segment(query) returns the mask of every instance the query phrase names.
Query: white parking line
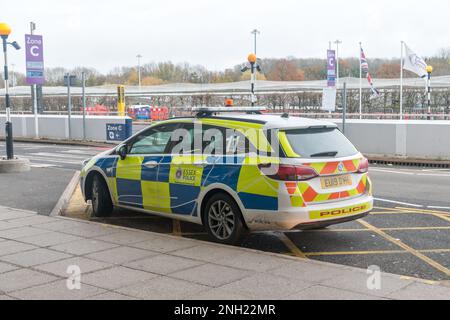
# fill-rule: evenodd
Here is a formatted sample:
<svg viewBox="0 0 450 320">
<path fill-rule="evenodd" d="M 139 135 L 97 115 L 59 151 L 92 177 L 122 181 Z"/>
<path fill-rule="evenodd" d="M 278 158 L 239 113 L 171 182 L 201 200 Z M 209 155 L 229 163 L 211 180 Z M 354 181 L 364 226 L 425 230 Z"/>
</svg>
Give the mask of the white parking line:
<svg viewBox="0 0 450 320">
<path fill-rule="evenodd" d="M 87 156 L 81 155 L 77 155 L 62 153 L 56 153 L 58 152 L 53 153 L 40 152 L 36 153 L 30 153 L 31 156 L 46 157 L 68 159 L 76 160 L 79 159 L 83 160 L 89 157 Z"/>
<path fill-rule="evenodd" d="M 392 170 L 388 170 L 380 169 L 370 168 L 370 171 L 373 172 L 379 172 L 392 173 L 396 174 L 411 175 L 416 175 L 416 173 L 410 172 L 396 171 Z"/>
<path fill-rule="evenodd" d="M 412 207 L 420 208 L 424 208 L 424 206 L 422 205 L 408 203 L 402 202 L 391 200 L 378 198 L 374 198 L 374 200 L 382 202 L 397 204 L 404 205 Z"/>
<path fill-rule="evenodd" d="M 441 177 L 450 177 L 450 172 L 434 173 L 425 173 L 431 171 L 421 170 L 416 170 L 412 172 L 411 171 L 401 170 L 389 170 L 377 168 L 371 168 L 370 171 L 372 172 L 389 173 L 407 175 L 420 176 Z"/>
<path fill-rule="evenodd" d="M 33 162 L 29 165 L 33 168 L 47 168 L 60 167 L 59 165 L 47 164 L 39 163 L 35 163 Z"/>
<path fill-rule="evenodd" d="M 446 210 L 450 210 L 450 207 L 434 206 L 427 206 L 427 208 L 432 209 L 437 209 Z"/>
</svg>

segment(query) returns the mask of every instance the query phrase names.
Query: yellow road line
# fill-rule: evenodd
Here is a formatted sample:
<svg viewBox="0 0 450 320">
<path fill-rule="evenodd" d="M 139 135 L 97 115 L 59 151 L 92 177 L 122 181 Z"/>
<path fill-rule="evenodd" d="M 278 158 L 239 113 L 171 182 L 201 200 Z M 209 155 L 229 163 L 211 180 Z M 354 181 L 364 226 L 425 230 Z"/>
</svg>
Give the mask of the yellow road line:
<svg viewBox="0 0 450 320">
<path fill-rule="evenodd" d="M 176 220 L 172 220 L 173 222 L 173 234 L 176 236 L 181 236 L 181 226 L 180 221 Z"/>
<path fill-rule="evenodd" d="M 380 230 L 385 231 L 411 231 L 432 230 L 450 230 L 450 226 L 448 227 L 408 227 L 386 228 L 379 228 Z M 301 232 L 305 232 L 316 233 L 327 232 L 368 232 L 372 230 L 368 229 L 324 229 L 322 230 L 305 230 Z M 286 232 L 289 233 L 296 233 L 294 232 Z"/>
<path fill-rule="evenodd" d="M 403 227 L 399 228 L 380 228 L 380 230 L 385 231 L 415 231 L 434 230 L 450 230 L 450 227 Z"/>
<path fill-rule="evenodd" d="M 314 233 L 329 232 L 361 232 L 370 231 L 366 229 L 322 229 L 320 230 L 304 230 L 300 232 Z M 295 233 L 298 231 L 293 231 L 295 232 L 285 232 L 288 233 Z"/>
<path fill-rule="evenodd" d="M 406 210 L 402 209 L 395 208 L 381 207 L 375 207 L 372 209 L 379 210 L 385 210 L 395 212 L 403 212 Z"/>
<path fill-rule="evenodd" d="M 450 249 L 430 249 L 426 250 L 420 250 L 420 252 L 425 253 L 450 253 Z"/>
<path fill-rule="evenodd" d="M 371 212 L 369 213 L 375 215 L 380 214 L 397 214 L 402 213 L 404 212 L 392 211 L 374 211 L 376 212 Z"/>
<path fill-rule="evenodd" d="M 328 252 L 309 252 L 304 254 L 307 256 L 316 256 L 335 255 L 366 255 L 387 254 L 391 254 L 408 253 L 407 251 L 399 250 L 381 250 L 377 251 L 348 251 Z"/>
<path fill-rule="evenodd" d="M 180 236 L 198 236 L 207 235 L 207 233 L 205 232 L 198 232 L 196 233 L 180 233 Z"/>
<path fill-rule="evenodd" d="M 305 254 L 283 233 L 279 232 L 276 233 L 276 235 L 291 252 L 293 255 L 302 258 L 307 258 Z"/>
<path fill-rule="evenodd" d="M 423 209 L 419 209 L 421 210 L 413 210 L 414 213 L 419 213 L 431 215 L 435 216 L 444 220 L 448 222 L 450 222 L 450 217 L 448 212 L 431 210 Z"/>
<path fill-rule="evenodd" d="M 308 257 L 317 256 L 340 255 L 368 255 L 391 254 L 396 254 L 409 253 L 408 251 L 404 250 L 370 250 L 366 251 L 347 251 L 325 252 L 309 252 L 304 254 Z M 430 249 L 428 250 L 417 250 L 418 252 L 423 253 L 446 253 L 450 252 L 450 249 Z"/>
<path fill-rule="evenodd" d="M 358 220 L 358 222 L 367 228 L 370 229 L 387 240 L 393 243 L 412 254 L 423 261 L 430 265 L 436 269 L 442 272 L 448 276 L 450 276 L 450 269 L 443 266 L 437 262 L 416 250 L 401 241 L 396 239 L 370 224 L 363 220 Z"/>
</svg>

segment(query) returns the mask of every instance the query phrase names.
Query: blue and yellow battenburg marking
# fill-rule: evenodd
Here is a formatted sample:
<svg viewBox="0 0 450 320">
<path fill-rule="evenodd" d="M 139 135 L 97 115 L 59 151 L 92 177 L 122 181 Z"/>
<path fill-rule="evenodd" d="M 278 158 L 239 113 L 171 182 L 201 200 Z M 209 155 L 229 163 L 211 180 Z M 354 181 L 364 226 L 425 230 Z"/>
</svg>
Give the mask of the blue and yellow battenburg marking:
<svg viewBox="0 0 450 320">
<path fill-rule="evenodd" d="M 259 171 L 257 164 L 278 161 L 276 158 L 261 159 L 260 156 L 256 161 L 253 157 L 225 156 L 199 156 L 195 155 L 179 156 L 136 156 L 130 155 L 123 160 L 115 156 L 111 156 L 99 159 L 94 164 L 102 169 L 108 178 L 108 183 L 115 203 L 139 208 L 152 211 L 197 216 L 197 200 L 202 190 L 213 184 L 219 183 L 226 185 L 237 193 L 245 209 L 255 209 L 271 211 L 277 211 L 279 206 L 278 201 L 278 195 L 279 183 L 269 179 Z M 273 152 L 269 143 L 261 130 L 263 125 L 253 123 L 215 119 L 202 119 L 203 124 L 217 125 L 241 132 L 258 151 Z M 149 168 L 143 165 L 149 161 L 159 163 L 155 168 Z"/>
<path fill-rule="evenodd" d="M 124 205 L 152 211 L 197 216 L 197 200 L 202 190 L 215 183 L 225 184 L 237 193 L 245 208 L 272 211 L 278 210 L 278 193 L 279 183 L 269 179 L 260 172 L 258 168 L 248 157 L 226 156 L 161 156 L 148 157 L 131 155 L 122 161 L 117 157 L 102 158 L 94 164 L 101 168 L 107 177 L 111 192 L 115 202 Z M 160 164 L 154 168 L 148 168 L 142 164 L 151 161 Z"/>
</svg>

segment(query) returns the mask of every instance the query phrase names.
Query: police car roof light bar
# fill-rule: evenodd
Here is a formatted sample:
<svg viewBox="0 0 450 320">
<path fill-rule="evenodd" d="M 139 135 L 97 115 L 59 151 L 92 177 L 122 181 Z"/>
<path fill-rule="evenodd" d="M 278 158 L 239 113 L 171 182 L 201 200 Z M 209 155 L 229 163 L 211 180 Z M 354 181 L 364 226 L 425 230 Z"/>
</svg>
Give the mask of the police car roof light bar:
<svg viewBox="0 0 450 320">
<path fill-rule="evenodd" d="M 225 113 L 230 112 L 228 113 L 244 112 L 248 114 L 261 114 L 262 112 L 268 110 L 264 107 L 193 107 L 192 110 L 193 112 L 197 112 L 196 117 L 205 117 L 213 115 L 215 113 Z"/>
</svg>

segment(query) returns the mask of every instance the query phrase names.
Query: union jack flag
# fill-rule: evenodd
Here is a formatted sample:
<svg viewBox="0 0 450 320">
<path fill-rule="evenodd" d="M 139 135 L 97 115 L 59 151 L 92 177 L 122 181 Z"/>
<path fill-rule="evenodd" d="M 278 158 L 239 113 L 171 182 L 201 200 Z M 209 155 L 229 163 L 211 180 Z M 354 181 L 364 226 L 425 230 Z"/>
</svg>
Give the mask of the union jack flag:
<svg viewBox="0 0 450 320">
<path fill-rule="evenodd" d="M 360 58 L 361 68 L 363 72 L 368 73 L 369 71 L 369 66 L 364 52 L 362 48 L 361 49 L 361 56 Z"/>
<path fill-rule="evenodd" d="M 367 73 L 367 79 L 370 85 L 372 93 L 371 98 L 378 98 L 380 96 L 380 92 L 375 87 L 373 83 L 373 80 L 371 75 L 369 74 L 371 73 Z"/>
</svg>

